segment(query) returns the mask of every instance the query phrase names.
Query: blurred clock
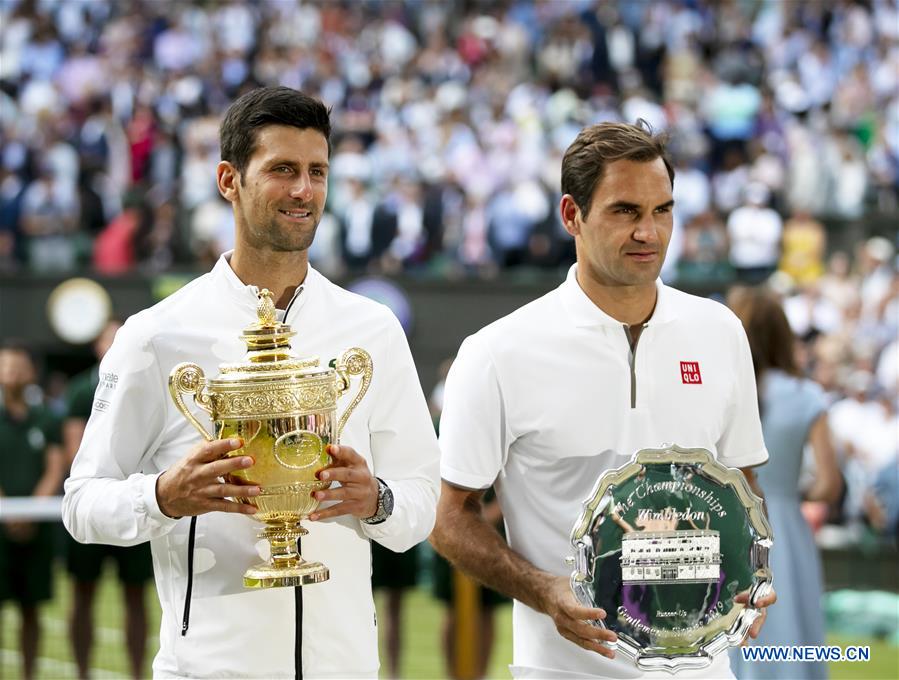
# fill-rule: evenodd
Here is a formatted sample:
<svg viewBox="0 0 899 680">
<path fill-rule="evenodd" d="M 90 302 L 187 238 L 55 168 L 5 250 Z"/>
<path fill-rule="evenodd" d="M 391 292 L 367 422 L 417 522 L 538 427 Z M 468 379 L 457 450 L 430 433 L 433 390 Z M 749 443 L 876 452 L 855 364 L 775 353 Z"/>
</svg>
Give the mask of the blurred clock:
<svg viewBox="0 0 899 680">
<path fill-rule="evenodd" d="M 72 344 L 83 344 L 93 341 L 100 333 L 112 314 L 112 304 L 110 296 L 103 286 L 92 280 L 85 278 L 72 278 L 61 283 L 51 292 L 47 302 L 47 313 L 50 326 L 61 339 Z"/>
</svg>

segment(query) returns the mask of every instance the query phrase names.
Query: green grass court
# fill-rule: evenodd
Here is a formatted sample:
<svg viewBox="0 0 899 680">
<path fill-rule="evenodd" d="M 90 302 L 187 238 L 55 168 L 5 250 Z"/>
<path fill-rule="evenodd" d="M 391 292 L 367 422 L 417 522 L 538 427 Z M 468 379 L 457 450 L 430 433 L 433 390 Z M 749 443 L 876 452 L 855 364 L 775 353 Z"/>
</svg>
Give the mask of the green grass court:
<svg viewBox="0 0 899 680">
<path fill-rule="evenodd" d="M 430 680 L 445 677 L 440 641 L 442 610 L 441 604 L 432 598 L 427 588 L 419 588 L 409 592 L 404 605 L 405 623 L 403 645 L 402 678 Z M 122 626 L 121 598 L 113 571 L 109 571 L 98 589 L 96 607 L 97 625 L 92 677 L 98 680 L 127 677 Z M 45 680 L 77 677 L 69 648 L 66 617 L 70 601 L 69 585 L 61 568 L 57 573 L 55 600 L 44 605 L 41 615 L 43 630 L 37 676 Z M 893 680 L 899 677 L 899 648 L 876 640 L 831 636 L 827 642 L 838 645 L 871 645 L 871 661 L 864 663 L 847 663 L 831 664 L 831 678 Z M 20 666 L 18 647 L 18 617 L 14 607 L 8 604 L 3 609 L 0 624 L 0 678 L 19 678 Z M 511 605 L 498 609 L 497 640 L 490 668 L 490 678 L 511 678 L 506 665 L 511 661 Z M 150 663 L 158 642 L 159 611 L 154 588 L 148 587 L 147 593 L 150 615 L 149 629 L 153 632 L 148 643 L 146 677 L 150 676 Z M 383 618 L 379 599 L 379 621 Z"/>
</svg>

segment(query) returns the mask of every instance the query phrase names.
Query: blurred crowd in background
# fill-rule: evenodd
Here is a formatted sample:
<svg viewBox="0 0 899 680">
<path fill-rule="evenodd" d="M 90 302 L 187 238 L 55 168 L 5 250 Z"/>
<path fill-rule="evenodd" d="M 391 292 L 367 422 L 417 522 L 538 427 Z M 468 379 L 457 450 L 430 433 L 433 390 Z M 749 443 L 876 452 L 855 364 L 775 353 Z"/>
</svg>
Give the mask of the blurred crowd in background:
<svg viewBox="0 0 899 680">
<path fill-rule="evenodd" d="M 557 218 L 561 156 L 582 126 L 604 120 L 647 121 L 656 131 L 670 131 L 675 169 L 676 229 L 663 276 L 676 285 L 723 292 L 729 284 L 769 281 L 781 292 L 809 374 L 826 388 L 833 403 L 831 421 L 849 487 L 839 517 L 894 534 L 899 523 L 897 385 L 899 306 L 895 232 L 875 236 L 868 223 L 899 217 L 899 6 L 895 0 L 836 0 L 825 2 L 658 0 L 647 2 L 574 0 L 419 2 L 251 0 L 4 0 L 0 5 L 0 272 L 150 274 L 177 268 L 203 270 L 233 244 L 233 213 L 215 187 L 219 115 L 238 94 L 260 85 L 285 84 L 318 96 L 332 108 L 335 127 L 328 204 L 310 255 L 314 264 L 332 277 L 355 272 L 489 278 L 523 266 L 559 271 L 574 261 L 573 244 Z"/>
<path fill-rule="evenodd" d="M 555 268 L 572 260 L 572 244 L 557 220 L 560 156 L 582 126 L 603 120 L 646 121 L 656 130 L 671 131 L 678 178 L 675 187 L 679 227 L 668 269 L 688 281 L 727 278 L 733 269 L 763 271 L 779 262 L 781 239 L 787 253 L 816 260 L 790 263 L 790 273 L 814 279 L 824 249 L 812 237 L 819 219 L 860 220 L 870 213 L 896 213 L 899 186 L 899 14 L 895 0 L 817 2 L 666 0 L 647 2 L 576 0 L 345 1 L 257 0 L 5 0 L 0 6 L 0 113 L 2 124 L 0 268 L 55 272 L 87 265 L 110 274 L 206 264 L 232 244 L 231 212 L 214 185 L 219 114 L 234 97 L 257 85 L 283 84 L 305 90 L 333 106 L 335 130 L 329 203 L 312 256 L 323 270 L 445 271 L 482 275 L 523 264 Z"/>
</svg>

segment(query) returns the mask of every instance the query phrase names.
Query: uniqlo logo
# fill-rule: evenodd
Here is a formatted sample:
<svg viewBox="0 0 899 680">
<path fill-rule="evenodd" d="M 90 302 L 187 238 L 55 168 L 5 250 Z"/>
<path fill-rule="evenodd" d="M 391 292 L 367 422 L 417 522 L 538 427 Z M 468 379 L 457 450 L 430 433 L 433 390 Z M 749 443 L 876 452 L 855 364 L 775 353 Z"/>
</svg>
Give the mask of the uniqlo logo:
<svg viewBox="0 0 899 680">
<path fill-rule="evenodd" d="M 683 384 L 702 384 L 699 362 L 693 362 L 681 361 L 680 364 L 682 380 Z"/>
</svg>

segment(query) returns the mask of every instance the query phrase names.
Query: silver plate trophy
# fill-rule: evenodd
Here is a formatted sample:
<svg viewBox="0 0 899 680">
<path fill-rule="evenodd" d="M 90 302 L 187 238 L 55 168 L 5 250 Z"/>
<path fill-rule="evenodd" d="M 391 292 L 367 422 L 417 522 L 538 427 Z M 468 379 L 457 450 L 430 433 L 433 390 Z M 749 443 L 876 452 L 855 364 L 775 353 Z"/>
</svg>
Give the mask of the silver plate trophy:
<svg viewBox="0 0 899 680">
<path fill-rule="evenodd" d="M 671 671 L 708 666 L 715 655 L 742 641 L 759 612 L 754 603 L 772 590 L 772 576 L 767 559 L 773 536 L 760 499 L 752 493 L 742 472 L 720 465 L 707 450 L 672 447 L 637 451 L 630 463 L 602 474 L 570 535 L 575 554 L 567 560 L 575 567 L 570 580 L 575 596 L 583 605 L 605 609 L 607 618 L 593 624 L 611 629 L 618 635 L 617 651 L 631 658 L 640 669 Z M 740 593 L 748 593 L 748 606 L 734 600 Z"/>
</svg>

